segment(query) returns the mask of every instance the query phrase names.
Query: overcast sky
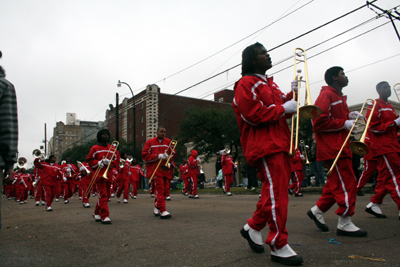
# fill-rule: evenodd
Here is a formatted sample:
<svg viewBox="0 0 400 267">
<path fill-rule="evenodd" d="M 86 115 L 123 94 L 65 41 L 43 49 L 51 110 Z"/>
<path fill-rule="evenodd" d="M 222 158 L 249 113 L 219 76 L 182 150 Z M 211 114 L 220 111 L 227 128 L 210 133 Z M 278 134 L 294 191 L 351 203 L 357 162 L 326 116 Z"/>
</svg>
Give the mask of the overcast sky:
<svg viewBox="0 0 400 267">
<path fill-rule="evenodd" d="M 0 63 L 6 70 L 7 77 L 15 86 L 17 92 L 19 117 L 19 152 L 32 163 L 32 151 L 40 146 L 44 137 L 44 124 L 47 123 L 47 135 L 49 140 L 57 121 L 65 121 L 67 112 L 76 113 L 79 120 L 100 121 L 105 120 L 105 112 L 110 103 L 115 104 L 115 92 L 120 93 L 120 99 L 132 96 L 127 86 L 117 87 L 118 80 L 128 83 L 136 94 L 144 89 L 146 85 L 156 83 L 164 93 L 174 94 L 211 76 L 241 63 L 241 51 L 247 46 L 258 41 L 269 50 L 365 4 L 365 0 L 271 0 L 257 1 L 217 0 L 185 1 L 83 0 L 0 0 L 0 50 L 4 53 Z M 366 7 L 348 16 L 270 52 L 274 66 L 269 72 L 283 91 L 288 92 L 293 78 L 293 52 L 296 47 L 307 49 L 309 82 L 313 102 L 317 98 L 320 88 L 324 85 L 323 74 L 327 68 L 338 64 L 344 68 L 350 82 L 344 90 L 350 105 L 362 102 L 367 98 L 378 98 L 374 87 L 379 81 L 386 80 L 392 85 L 399 82 L 400 42 L 388 18 L 381 17 L 329 41 L 325 41 L 375 17 L 376 12 Z M 240 66 L 180 94 L 198 98 L 212 99 L 212 93 L 225 88 L 232 89 L 234 82 L 240 78 Z M 384 9 L 390 9 L 400 4 L 400 0 L 378 0 L 374 4 Z M 201 61 L 202 62 L 182 72 L 186 68 Z M 285 58 L 290 59 L 280 64 L 276 64 Z M 392 93 L 391 100 L 398 100 Z M 400 29 L 400 22 L 396 21 L 396 26 Z"/>
</svg>

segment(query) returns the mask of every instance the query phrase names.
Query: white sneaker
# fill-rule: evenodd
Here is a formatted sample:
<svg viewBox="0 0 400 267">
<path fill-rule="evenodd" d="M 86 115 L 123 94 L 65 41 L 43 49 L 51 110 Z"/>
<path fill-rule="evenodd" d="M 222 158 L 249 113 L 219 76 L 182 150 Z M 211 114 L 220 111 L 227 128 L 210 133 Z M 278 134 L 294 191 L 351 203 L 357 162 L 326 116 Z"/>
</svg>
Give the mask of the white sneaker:
<svg viewBox="0 0 400 267">
<path fill-rule="evenodd" d="M 23 204 L 25 203 L 22 201 L 20 201 L 20 205 Z"/>
<path fill-rule="evenodd" d="M 169 196 L 165 198 L 168 202 L 169 201 L 171 200 L 171 197 Z"/>
<path fill-rule="evenodd" d="M 92 197 L 95 197 L 96 195 L 97 194 L 93 194 Z"/>
<path fill-rule="evenodd" d="M 192 198 L 198 199 L 199 197 L 200 196 L 196 195 Z"/>
<path fill-rule="evenodd" d="M 101 221 L 103 225 L 104 224 L 111 224 L 111 221 L 109 217 L 106 217 L 105 219 Z"/>
<path fill-rule="evenodd" d="M 252 186 L 251 190 L 255 190 L 257 188 L 253 187 Z"/>
<path fill-rule="evenodd" d="M 228 196 L 232 196 L 232 193 L 231 192 L 227 192 L 226 195 Z"/>
<path fill-rule="evenodd" d="M 82 197 L 79 197 L 79 200 L 82 200 Z"/>
<path fill-rule="evenodd" d="M 165 211 L 161 214 L 160 218 L 162 219 L 166 219 L 171 218 L 171 214 L 169 212 Z"/>
<path fill-rule="evenodd" d="M 124 198 L 123 203 L 128 203 L 128 201 L 129 200 L 125 199 Z"/>
<path fill-rule="evenodd" d="M 132 198 L 136 199 L 138 197 L 135 196 Z"/>
<path fill-rule="evenodd" d="M 56 198 L 55 201 L 58 202 L 59 200 L 60 199 Z"/>
<path fill-rule="evenodd" d="M 90 208 L 90 204 L 88 203 L 84 203 L 84 207 L 86 208 Z"/>
<path fill-rule="evenodd" d="M 154 198 L 154 194 L 149 195 L 153 198 Z"/>
<path fill-rule="evenodd" d="M 35 205 L 38 206 L 39 206 L 40 202 L 38 201 L 36 201 Z"/>
<path fill-rule="evenodd" d="M 48 211 L 52 211 L 52 208 L 51 207 L 47 207 L 46 210 Z"/>
<path fill-rule="evenodd" d="M 100 222 L 101 221 L 101 217 L 102 216 L 98 215 L 93 214 L 93 216 L 96 221 L 96 222 Z"/>
<path fill-rule="evenodd" d="M 111 197 L 115 197 L 115 193 L 113 193 L 112 192 Z"/>
<path fill-rule="evenodd" d="M 117 198 L 117 202 L 120 203 L 121 202 L 121 198 Z"/>
<path fill-rule="evenodd" d="M 44 201 L 41 201 L 41 204 L 42 206 L 46 204 L 45 203 Z"/>
<path fill-rule="evenodd" d="M 64 203 L 64 204 L 68 204 L 69 202 L 69 200 L 65 200 Z"/>
<path fill-rule="evenodd" d="M 160 217 L 160 213 L 159 208 L 158 210 L 155 206 L 153 213 L 154 215 L 158 217 L 159 215 Z"/>
</svg>

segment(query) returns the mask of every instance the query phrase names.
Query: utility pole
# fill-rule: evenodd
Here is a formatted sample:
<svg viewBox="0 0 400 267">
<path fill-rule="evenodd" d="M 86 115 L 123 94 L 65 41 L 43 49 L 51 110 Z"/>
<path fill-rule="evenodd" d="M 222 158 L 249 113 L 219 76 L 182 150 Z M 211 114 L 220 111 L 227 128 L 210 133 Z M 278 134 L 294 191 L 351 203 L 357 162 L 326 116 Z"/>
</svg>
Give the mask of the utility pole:
<svg viewBox="0 0 400 267">
<path fill-rule="evenodd" d="M 116 110 L 115 108 L 116 116 L 116 137 L 115 137 L 118 142 L 119 140 L 119 95 L 120 94 L 116 93 Z"/>
<path fill-rule="evenodd" d="M 378 14 L 378 12 L 377 12 L 371 8 L 370 9 L 374 11 L 378 16 L 388 16 L 391 21 L 391 22 L 393 26 L 397 36 L 400 42 L 400 36 L 398 32 L 395 24 L 393 20 L 394 19 L 400 20 L 400 14 L 396 9 L 396 8 L 393 10 L 385 10 L 373 4 L 375 1 L 371 2 L 367 1 L 367 5 L 370 6 L 371 6 L 383 12 L 382 14 Z M 392 14 L 392 11 L 397 14 L 397 16 Z"/>
<path fill-rule="evenodd" d="M 47 154 L 47 125 L 45 122 L 44 129 L 44 152 L 46 156 Z"/>
</svg>

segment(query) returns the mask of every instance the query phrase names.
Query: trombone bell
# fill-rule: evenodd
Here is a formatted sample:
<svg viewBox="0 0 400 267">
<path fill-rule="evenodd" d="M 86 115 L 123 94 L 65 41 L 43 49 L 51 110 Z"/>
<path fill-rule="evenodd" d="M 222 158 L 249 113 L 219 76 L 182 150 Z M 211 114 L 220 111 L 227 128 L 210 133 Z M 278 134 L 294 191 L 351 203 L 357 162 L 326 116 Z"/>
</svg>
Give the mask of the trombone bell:
<svg viewBox="0 0 400 267">
<path fill-rule="evenodd" d="M 322 112 L 320 107 L 313 105 L 308 105 L 299 108 L 299 117 L 303 119 L 311 119 L 316 118 L 320 116 Z"/>
<path fill-rule="evenodd" d="M 366 155 L 369 152 L 370 148 L 364 143 L 359 141 L 355 141 L 351 143 L 350 146 L 351 151 L 356 154 L 362 156 Z"/>
</svg>

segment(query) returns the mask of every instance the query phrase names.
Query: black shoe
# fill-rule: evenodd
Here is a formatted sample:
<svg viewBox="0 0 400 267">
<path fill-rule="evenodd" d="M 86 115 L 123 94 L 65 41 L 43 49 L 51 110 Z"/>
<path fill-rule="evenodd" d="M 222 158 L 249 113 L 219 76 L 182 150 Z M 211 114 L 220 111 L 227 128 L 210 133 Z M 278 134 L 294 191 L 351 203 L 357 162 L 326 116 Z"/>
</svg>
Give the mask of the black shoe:
<svg viewBox="0 0 400 267">
<path fill-rule="evenodd" d="M 302 197 L 304 196 L 300 193 L 296 194 L 295 193 L 295 197 Z"/>
<path fill-rule="evenodd" d="M 363 230 L 360 229 L 360 230 L 353 232 L 349 232 L 338 229 L 337 230 L 337 235 L 340 236 L 358 237 L 365 237 L 367 236 L 367 232 Z"/>
<path fill-rule="evenodd" d="M 297 255 L 285 258 L 272 255 L 271 256 L 271 261 L 280 263 L 281 264 L 285 265 L 294 266 L 301 265 L 303 262 L 303 258 Z"/>
<path fill-rule="evenodd" d="M 357 196 L 364 196 L 364 195 L 361 191 L 357 191 Z"/>
<path fill-rule="evenodd" d="M 240 232 L 244 239 L 245 238 L 248 242 L 250 247 L 254 252 L 259 253 L 263 253 L 264 251 L 264 247 L 253 242 L 250 237 L 249 232 L 242 228 Z"/>
<path fill-rule="evenodd" d="M 387 216 L 383 214 L 375 213 L 377 212 L 373 211 L 371 207 L 370 208 L 366 208 L 365 210 L 366 212 L 371 214 L 378 218 L 387 218 Z"/>
<path fill-rule="evenodd" d="M 323 224 L 320 222 L 318 220 L 312 212 L 310 209 L 307 213 L 308 216 L 313 220 L 314 220 L 314 221 L 316 225 L 321 231 L 325 232 L 329 231 L 329 227 L 325 224 Z"/>
</svg>

